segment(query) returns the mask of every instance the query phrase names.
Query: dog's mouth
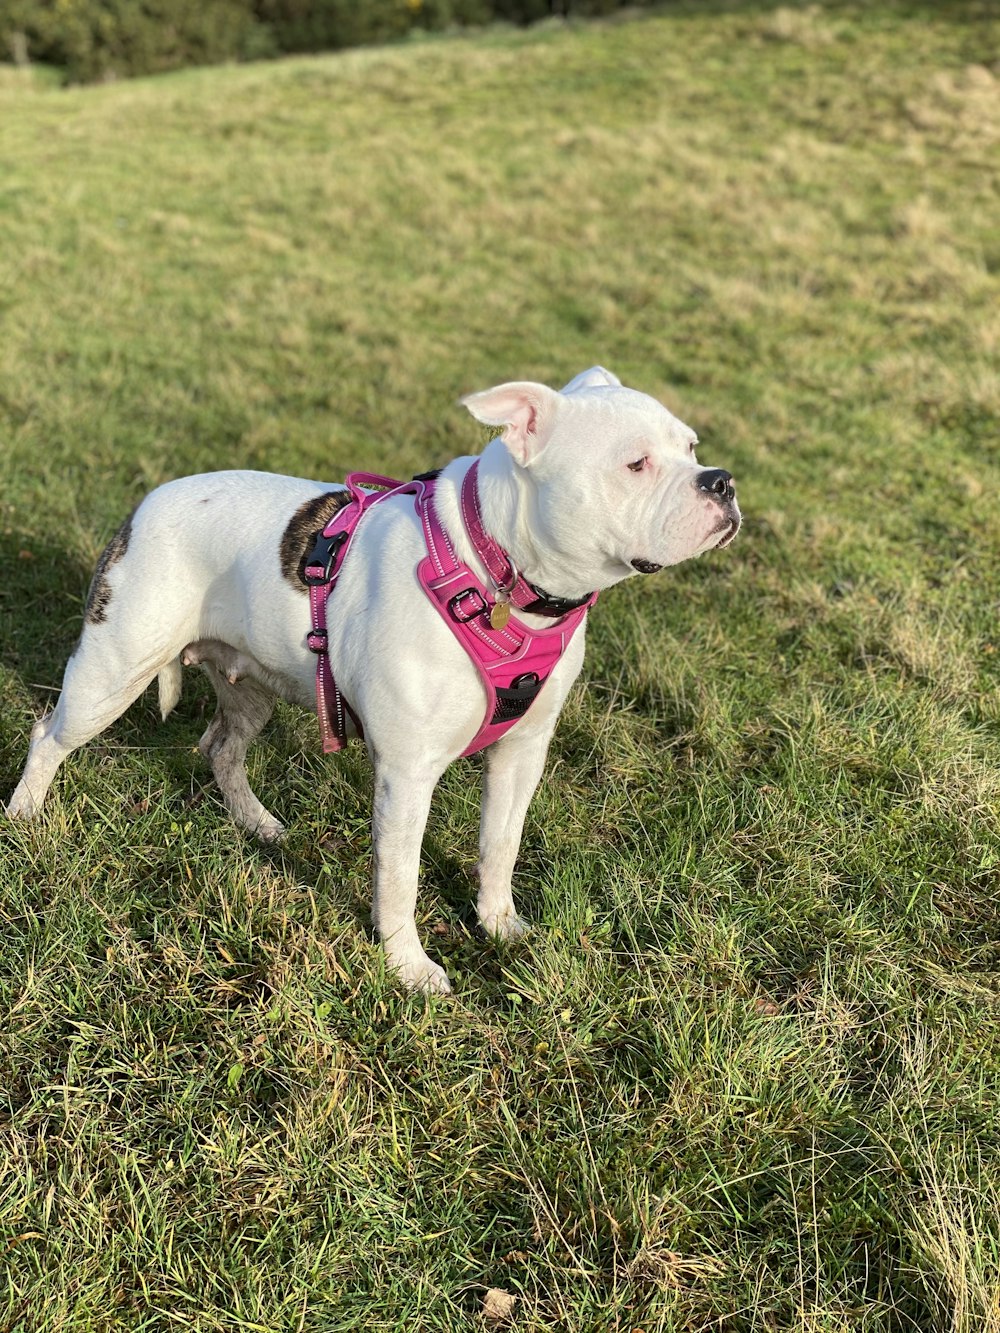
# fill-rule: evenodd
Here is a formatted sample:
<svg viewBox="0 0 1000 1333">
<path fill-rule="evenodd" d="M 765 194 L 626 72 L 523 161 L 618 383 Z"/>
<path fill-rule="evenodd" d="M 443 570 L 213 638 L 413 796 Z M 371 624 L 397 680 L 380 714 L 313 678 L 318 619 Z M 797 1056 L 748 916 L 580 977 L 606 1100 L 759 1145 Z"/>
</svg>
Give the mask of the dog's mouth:
<svg viewBox="0 0 1000 1333">
<path fill-rule="evenodd" d="M 721 549 L 727 546 L 735 539 L 740 527 L 740 518 L 727 517 L 721 525 L 709 537 L 719 537 L 714 543 L 712 549 Z M 641 574 L 653 574 L 660 571 L 664 565 L 642 558 L 635 558 L 630 561 L 631 567 Z"/>
<path fill-rule="evenodd" d="M 740 527 L 740 520 L 737 518 L 729 518 L 722 526 L 719 530 L 722 534 L 719 540 L 715 545 L 715 549 L 722 549 L 729 545 L 735 539 Z"/>
</svg>

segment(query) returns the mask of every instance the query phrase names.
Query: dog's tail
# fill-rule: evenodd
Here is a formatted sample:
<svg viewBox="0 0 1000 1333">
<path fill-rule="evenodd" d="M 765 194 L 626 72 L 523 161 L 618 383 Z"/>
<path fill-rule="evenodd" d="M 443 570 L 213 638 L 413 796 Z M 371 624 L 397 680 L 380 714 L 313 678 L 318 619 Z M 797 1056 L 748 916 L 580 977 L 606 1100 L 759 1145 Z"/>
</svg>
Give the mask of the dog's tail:
<svg viewBox="0 0 1000 1333">
<path fill-rule="evenodd" d="M 157 676 L 159 696 L 159 705 L 162 719 L 166 720 L 180 699 L 182 688 L 182 665 L 179 657 L 175 657 L 161 668 Z"/>
</svg>

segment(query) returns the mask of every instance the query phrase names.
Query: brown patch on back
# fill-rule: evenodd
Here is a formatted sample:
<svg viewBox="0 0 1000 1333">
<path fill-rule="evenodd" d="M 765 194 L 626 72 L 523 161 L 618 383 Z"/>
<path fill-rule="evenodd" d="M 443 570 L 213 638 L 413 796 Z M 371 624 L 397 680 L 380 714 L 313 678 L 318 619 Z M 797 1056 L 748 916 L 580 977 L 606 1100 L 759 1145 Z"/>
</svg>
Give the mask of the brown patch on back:
<svg viewBox="0 0 1000 1333">
<path fill-rule="evenodd" d="M 298 591 L 308 594 L 308 587 L 304 578 L 304 569 L 317 534 L 323 530 L 337 512 L 351 500 L 350 492 L 344 489 L 324 493 L 307 501 L 296 510 L 282 535 L 279 552 L 281 570 L 285 579 Z"/>
<path fill-rule="evenodd" d="M 104 549 L 98 561 L 88 594 L 85 611 L 85 620 L 87 624 L 97 625 L 105 622 L 112 592 L 107 576 L 108 570 L 123 558 L 127 550 L 131 537 L 133 512 L 125 521 Z"/>
</svg>

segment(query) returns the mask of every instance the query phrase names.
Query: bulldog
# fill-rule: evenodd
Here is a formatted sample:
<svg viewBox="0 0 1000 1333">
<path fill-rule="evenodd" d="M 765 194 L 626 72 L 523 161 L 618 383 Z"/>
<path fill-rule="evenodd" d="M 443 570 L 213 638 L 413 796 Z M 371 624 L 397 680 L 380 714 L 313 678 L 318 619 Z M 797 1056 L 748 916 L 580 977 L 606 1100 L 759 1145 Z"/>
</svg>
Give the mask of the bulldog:
<svg viewBox="0 0 1000 1333">
<path fill-rule="evenodd" d="M 697 463 L 697 434 L 651 397 L 627 387 L 603 367 L 593 367 L 558 391 L 536 382 L 509 382 L 461 400 L 476 420 L 499 429 L 479 456 L 453 459 L 433 480 L 433 516 L 470 586 L 436 605 L 414 577 L 429 550 L 413 488 L 390 492 L 361 515 L 326 605 L 323 651 L 347 707 L 345 735 L 362 734 L 373 764 L 374 923 L 390 966 L 408 988 L 445 993 L 449 978 L 423 948 L 414 922 L 421 846 L 433 790 L 447 765 L 487 735 L 479 843 L 477 912 L 486 934 L 510 940 L 528 928 L 514 907 L 511 882 L 526 812 L 540 777 L 556 720 L 583 662 L 586 610 L 597 593 L 637 573 L 646 575 L 732 542 L 742 521 L 729 472 Z M 108 727 L 157 677 L 163 718 L 179 700 L 183 664 L 201 664 L 215 688 L 219 706 L 200 743 L 233 820 L 267 842 L 285 831 L 249 787 L 245 766 L 246 749 L 267 722 L 277 696 L 310 709 L 316 706 L 316 654 L 306 570 L 312 544 L 346 502 L 343 486 L 252 471 L 226 471 L 177 479 L 150 492 L 103 552 L 90 589 L 81 638 L 67 665 L 58 704 L 33 729 L 27 763 L 6 810 L 13 818 L 35 817 L 63 758 Z M 510 637 L 514 645 L 572 623 L 542 681 L 528 671 L 504 694 L 523 701 L 489 733 L 490 684 L 448 615 L 489 642 Z M 466 504 L 473 467 L 475 523 Z"/>
</svg>

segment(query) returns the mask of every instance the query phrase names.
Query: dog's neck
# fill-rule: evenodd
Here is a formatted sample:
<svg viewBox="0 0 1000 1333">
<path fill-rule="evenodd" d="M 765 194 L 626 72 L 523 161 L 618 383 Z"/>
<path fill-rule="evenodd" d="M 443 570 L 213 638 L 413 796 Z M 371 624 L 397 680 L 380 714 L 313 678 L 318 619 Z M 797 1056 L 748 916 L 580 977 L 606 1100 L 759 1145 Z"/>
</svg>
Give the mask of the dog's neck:
<svg viewBox="0 0 1000 1333">
<path fill-rule="evenodd" d="M 535 486 L 515 464 L 498 438 L 487 445 L 479 460 L 479 495 L 483 524 L 487 533 L 507 552 L 521 574 L 534 586 L 557 598 L 579 599 L 594 590 L 605 588 L 629 575 L 628 569 L 613 567 L 605 558 L 586 551 L 586 534 L 581 532 L 572 549 L 561 549 L 546 532 L 544 542 L 538 539 L 544 529 Z M 475 460 L 464 456 L 450 463 L 439 477 L 436 496 L 442 520 L 455 545 L 457 555 L 489 583 L 489 579 L 471 541 L 462 518 L 459 498 L 463 477 Z"/>
</svg>

